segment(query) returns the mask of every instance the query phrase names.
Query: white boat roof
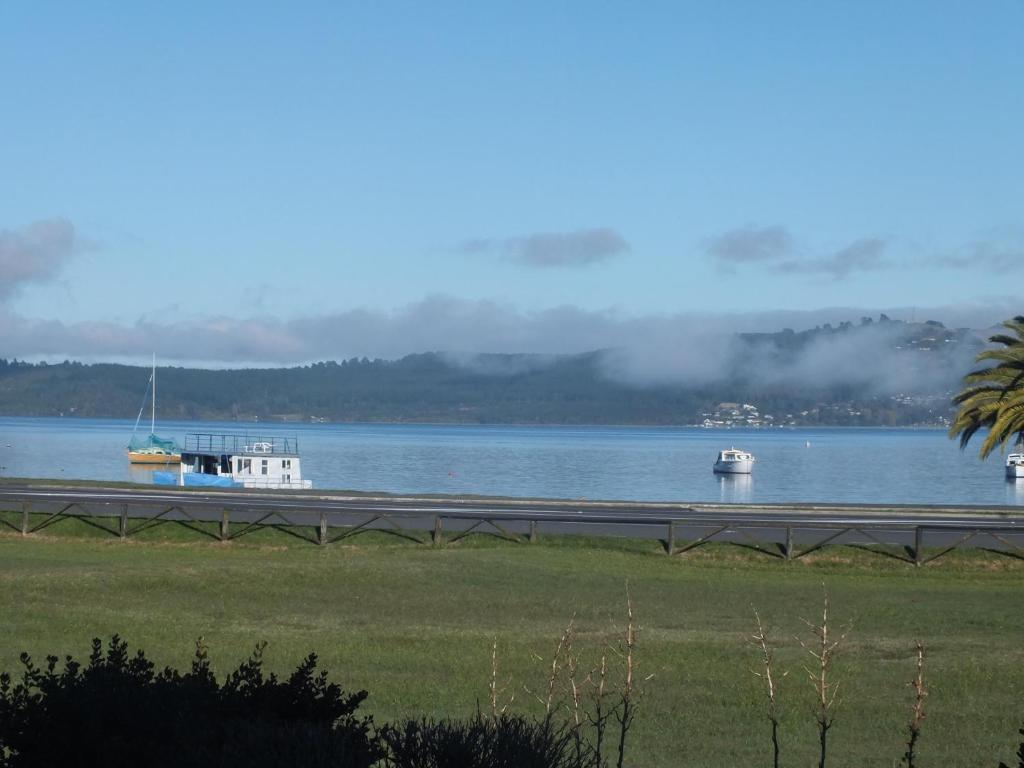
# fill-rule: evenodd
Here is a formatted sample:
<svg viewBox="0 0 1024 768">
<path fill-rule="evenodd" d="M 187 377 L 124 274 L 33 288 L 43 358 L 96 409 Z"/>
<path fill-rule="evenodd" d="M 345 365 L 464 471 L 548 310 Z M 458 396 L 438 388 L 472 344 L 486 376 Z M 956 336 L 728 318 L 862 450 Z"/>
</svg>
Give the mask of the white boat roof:
<svg viewBox="0 0 1024 768">
<path fill-rule="evenodd" d="M 719 457 L 723 459 L 753 459 L 753 455 L 748 452 L 733 448 L 720 451 Z"/>
</svg>

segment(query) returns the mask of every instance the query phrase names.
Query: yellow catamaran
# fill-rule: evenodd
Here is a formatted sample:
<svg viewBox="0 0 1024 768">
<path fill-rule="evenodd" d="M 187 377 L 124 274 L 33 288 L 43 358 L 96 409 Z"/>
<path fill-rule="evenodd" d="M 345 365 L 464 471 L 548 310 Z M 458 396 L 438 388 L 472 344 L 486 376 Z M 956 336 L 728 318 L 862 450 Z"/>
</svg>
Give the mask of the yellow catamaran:
<svg viewBox="0 0 1024 768">
<path fill-rule="evenodd" d="M 152 384 L 151 397 L 151 427 L 150 434 L 145 439 L 136 435 L 145 404 L 145 398 L 140 409 L 127 451 L 129 462 L 133 464 L 167 465 L 180 463 L 180 450 L 174 440 L 158 437 L 155 432 L 156 372 L 154 353 L 151 376 L 147 386 L 147 395 L 150 391 L 148 384 Z"/>
</svg>

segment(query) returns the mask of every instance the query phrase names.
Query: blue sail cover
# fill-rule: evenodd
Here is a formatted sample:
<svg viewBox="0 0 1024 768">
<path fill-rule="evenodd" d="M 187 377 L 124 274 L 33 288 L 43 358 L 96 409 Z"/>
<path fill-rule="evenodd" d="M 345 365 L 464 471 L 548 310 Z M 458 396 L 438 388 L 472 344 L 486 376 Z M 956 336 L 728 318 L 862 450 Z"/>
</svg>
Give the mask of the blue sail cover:
<svg viewBox="0 0 1024 768">
<path fill-rule="evenodd" d="M 132 451 L 143 451 L 157 453 L 180 454 L 181 450 L 174 439 L 168 438 L 162 438 L 154 434 L 150 434 L 144 437 L 133 435 L 127 448 Z"/>
</svg>

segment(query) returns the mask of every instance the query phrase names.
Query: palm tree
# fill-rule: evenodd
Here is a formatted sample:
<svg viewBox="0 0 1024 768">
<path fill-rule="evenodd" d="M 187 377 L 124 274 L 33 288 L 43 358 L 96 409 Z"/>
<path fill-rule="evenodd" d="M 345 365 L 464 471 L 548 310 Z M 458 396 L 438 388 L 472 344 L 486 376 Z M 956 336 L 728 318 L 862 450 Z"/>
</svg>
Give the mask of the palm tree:
<svg viewBox="0 0 1024 768">
<path fill-rule="evenodd" d="M 998 447 L 1001 451 L 1015 435 L 1024 440 L 1024 315 L 1018 315 L 1002 324 L 1013 335 L 1002 333 L 990 337 L 989 342 L 1002 346 L 982 351 L 976 358 L 976 362 L 993 362 L 989 366 L 973 371 L 964 377 L 965 389 L 952 399 L 958 410 L 949 431 L 950 438 L 959 437 L 961 449 L 965 448 L 973 435 L 982 428 L 987 428 L 988 433 L 980 448 L 980 456 L 984 459 Z"/>
</svg>

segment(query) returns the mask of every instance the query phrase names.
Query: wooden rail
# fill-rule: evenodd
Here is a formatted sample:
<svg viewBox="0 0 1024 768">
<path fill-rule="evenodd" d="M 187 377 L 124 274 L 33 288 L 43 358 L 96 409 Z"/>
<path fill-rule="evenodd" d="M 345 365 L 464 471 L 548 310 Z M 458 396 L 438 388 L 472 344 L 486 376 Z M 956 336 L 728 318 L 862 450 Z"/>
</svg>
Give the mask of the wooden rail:
<svg viewBox="0 0 1024 768">
<path fill-rule="evenodd" d="M 594 534 L 659 540 L 668 556 L 681 556 L 712 541 L 736 544 L 782 560 L 797 560 L 830 545 L 850 545 L 920 566 L 959 548 L 973 546 L 1024 559 L 1024 511 L 1015 508 L 878 506 L 856 505 L 735 505 L 368 496 L 322 496 L 237 492 L 141 491 L 132 489 L 52 488 L 0 486 L 0 525 L 26 536 L 43 531 L 63 520 L 75 519 L 123 540 L 166 523 L 181 526 L 209 539 L 230 542 L 262 530 L 273 529 L 320 546 L 345 541 L 368 531 L 380 531 L 423 545 L 454 544 L 470 535 L 487 534 L 518 543 L 536 542 L 544 533 Z"/>
</svg>

